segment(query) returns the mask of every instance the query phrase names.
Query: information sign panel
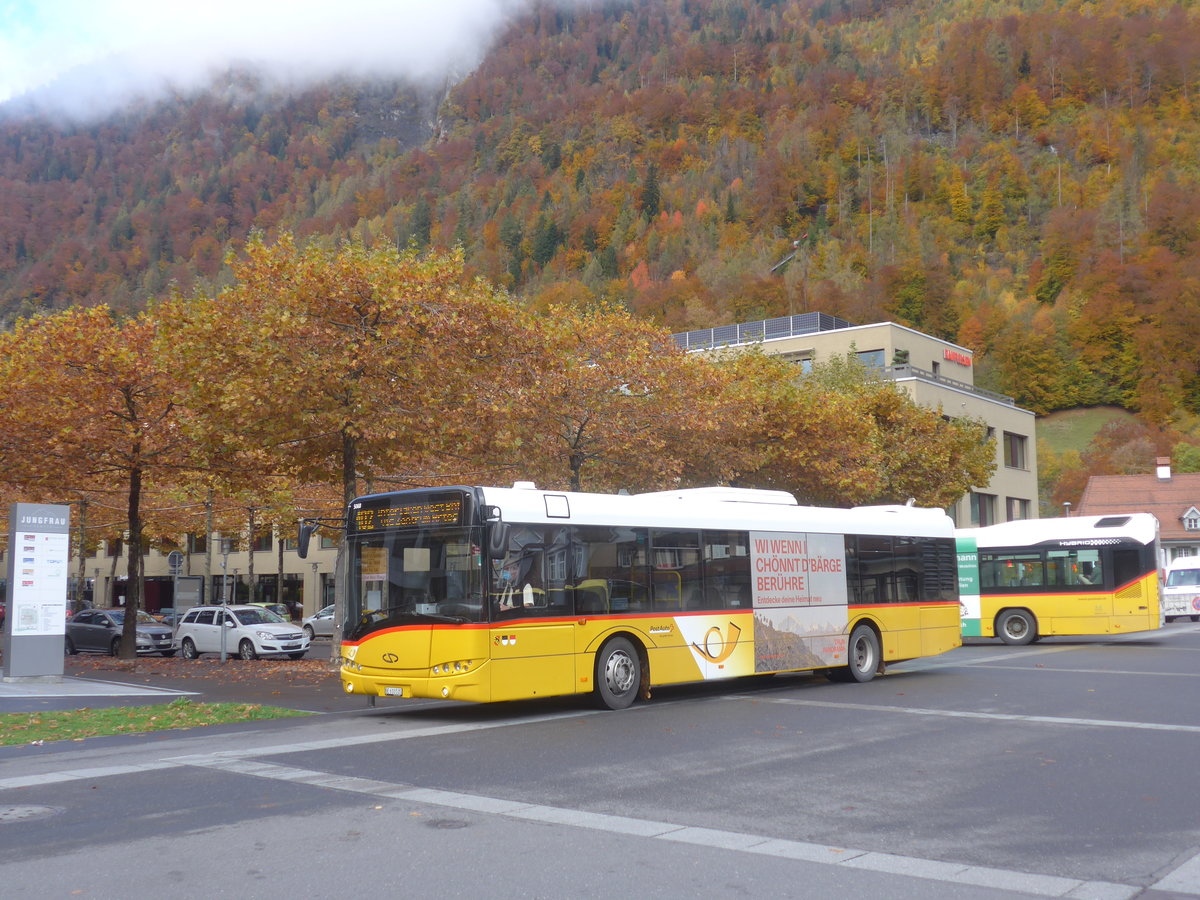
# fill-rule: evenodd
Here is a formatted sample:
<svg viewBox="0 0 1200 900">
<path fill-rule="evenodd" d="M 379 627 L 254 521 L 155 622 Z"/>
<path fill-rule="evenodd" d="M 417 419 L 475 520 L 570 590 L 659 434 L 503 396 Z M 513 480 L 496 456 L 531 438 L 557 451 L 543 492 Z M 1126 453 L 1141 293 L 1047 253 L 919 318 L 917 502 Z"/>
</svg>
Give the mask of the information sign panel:
<svg viewBox="0 0 1200 900">
<path fill-rule="evenodd" d="M 4 677 L 61 677 L 63 670 L 63 646 L 67 605 L 69 549 L 69 506 L 19 503 L 10 506 L 9 527 L 8 607 L 4 631 Z"/>
</svg>

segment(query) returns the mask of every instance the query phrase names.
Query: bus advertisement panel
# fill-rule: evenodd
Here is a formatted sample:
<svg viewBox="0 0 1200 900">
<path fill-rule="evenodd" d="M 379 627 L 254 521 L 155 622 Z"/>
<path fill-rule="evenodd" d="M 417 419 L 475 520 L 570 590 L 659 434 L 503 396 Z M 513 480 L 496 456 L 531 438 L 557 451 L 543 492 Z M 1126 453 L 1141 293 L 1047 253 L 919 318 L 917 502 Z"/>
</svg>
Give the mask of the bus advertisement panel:
<svg viewBox="0 0 1200 900">
<path fill-rule="evenodd" d="M 978 546 L 974 537 L 957 536 L 956 541 L 959 591 L 962 621 L 962 637 L 982 637 L 981 614 L 981 598 L 979 584 Z"/>
<path fill-rule="evenodd" d="M 849 612 L 844 539 L 842 535 L 811 533 L 756 532 L 751 535 L 754 610 L 755 672 L 762 673 L 782 670 L 811 669 L 844 663 Z"/>
</svg>

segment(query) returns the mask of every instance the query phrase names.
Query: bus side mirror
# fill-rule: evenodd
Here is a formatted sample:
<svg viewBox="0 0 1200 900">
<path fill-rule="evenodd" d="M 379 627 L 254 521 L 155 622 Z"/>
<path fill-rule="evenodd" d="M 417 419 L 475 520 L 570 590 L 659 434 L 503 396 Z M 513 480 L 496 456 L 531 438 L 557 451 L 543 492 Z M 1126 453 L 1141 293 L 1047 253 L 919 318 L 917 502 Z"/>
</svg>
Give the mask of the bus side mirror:
<svg viewBox="0 0 1200 900">
<path fill-rule="evenodd" d="M 297 546 L 297 553 L 299 558 L 303 559 L 307 557 L 310 540 L 313 533 L 319 524 L 301 519 L 298 529 Z"/>
<path fill-rule="evenodd" d="M 490 559 L 497 560 L 504 559 L 507 554 L 509 539 L 509 524 L 499 521 L 491 523 L 488 539 L 488 554 Z"/>
</svg>

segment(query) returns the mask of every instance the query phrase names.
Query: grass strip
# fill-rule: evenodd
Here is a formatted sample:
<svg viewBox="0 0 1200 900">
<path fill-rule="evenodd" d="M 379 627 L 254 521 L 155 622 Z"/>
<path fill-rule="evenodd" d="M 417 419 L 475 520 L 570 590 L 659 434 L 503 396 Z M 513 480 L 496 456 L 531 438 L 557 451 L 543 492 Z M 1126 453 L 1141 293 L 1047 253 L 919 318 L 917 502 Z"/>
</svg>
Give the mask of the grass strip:
<svg viewBox="0 0 1200 900">
<path fill-rule="evenodd" d="M 164 730 L 189 728 L 278 718 L 311 715 L 303 711 L 256 704 L 195 702 L 181 697 L 167 704 L 134 707 L 86 708 L 72 710 L 0 714 L 0 746 L 8 746 L 63 741 L 78 741 L 91 737 L 125 734 L 138 734 Z"/>
</svg>

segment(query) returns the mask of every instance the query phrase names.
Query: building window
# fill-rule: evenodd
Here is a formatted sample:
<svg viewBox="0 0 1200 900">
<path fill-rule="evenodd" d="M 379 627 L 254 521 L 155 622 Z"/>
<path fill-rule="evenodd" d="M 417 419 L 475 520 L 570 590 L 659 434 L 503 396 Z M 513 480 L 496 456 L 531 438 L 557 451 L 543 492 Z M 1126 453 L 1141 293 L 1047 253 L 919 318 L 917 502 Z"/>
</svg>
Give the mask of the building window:
<svg viewBox="0 0 1200 900">
<path fill-rule="evenodd" d="M 256 530 L 256 534 L 251 542 L 251 548 L 253 552 L 269 552 L 272 548 L 272 531 L 268 528 L 266 529 Z"/>
<path fill-rule="evenodd" d="M 1184 514 L 1182 519 L 1185 531 L 1200 531 L 1200 511 L 1195 507 L 1190 507 Z"/>
<path fill-rule="evenodd" d="M 1029 518 L 1030 504 L 1029 500 L 1019 498 L 1009 497 L 1006 501 L 1006 512 L 1008 521 L 1024 520 Z"/>
<path fill-rule="evenodd" d="M 119 539 L 106 541 L 106 555 L 109 557 L 120 557 L 123 549 L 123 540 Z"/>
<path fill-rule="evenodd" d="M 187 536 L 187 549 L 189 553 L 206 553 L 208 544 L 208 538 L 207 534 L 201 534 L 189 533 Z"/>
<path fill-rule="evenodd" d="M 868 351 L 861 351 L 856 354 L 858 359 L 866 368 L 883 368 L 885 358 L 883 349 Z"/>
<path fill-rule="evenodd" d="M 971 514 L 971 522 L 973 526 L 985 527 L 996 523 L 996 496 L 994 495 L 972 492 L 970 496 Z"/>
<path fill-rule="evenodd" d="M 1004 461 L 1006 467 L 1027 470 L 1026 449 L 1027 437 L 1005 431 L 1003 435 Z"/>
</svg>

